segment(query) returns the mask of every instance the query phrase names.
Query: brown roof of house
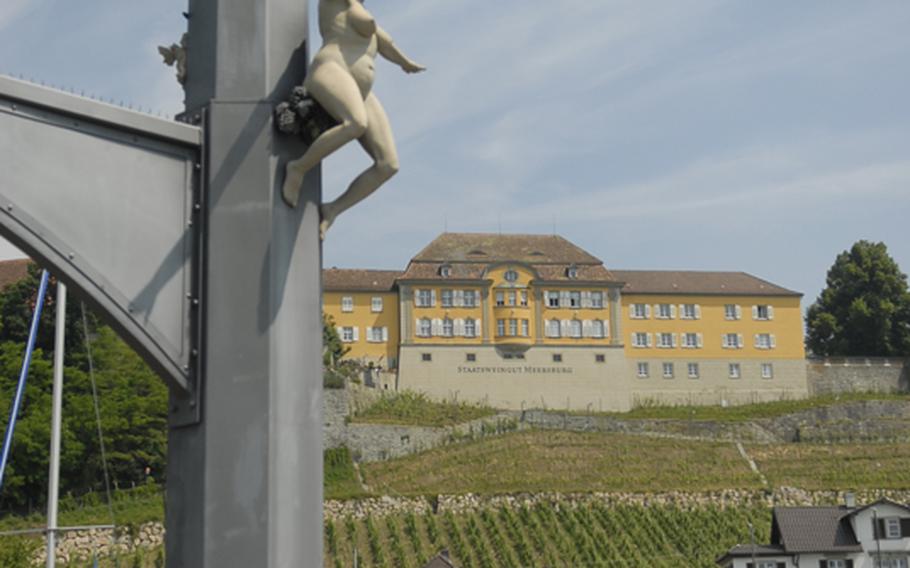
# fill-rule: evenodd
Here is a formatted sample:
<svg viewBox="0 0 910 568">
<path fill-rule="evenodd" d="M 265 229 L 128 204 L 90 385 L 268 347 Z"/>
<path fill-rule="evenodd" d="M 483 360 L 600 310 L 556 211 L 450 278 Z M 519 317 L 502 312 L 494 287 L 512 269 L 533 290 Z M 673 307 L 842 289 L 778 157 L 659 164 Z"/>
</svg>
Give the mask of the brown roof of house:
<svg viewBox="0 0 910 568">
<path fill-rule="evenodd" d="M 851 510 L 844 507 L 775 507 L 773 511 L 771 545 L 781 545 L 788 554 L 818 552 L 850 552 L 863 550 L 846 518 Z"/>
<path fill-rule="evenodd" d="M 325 290 L 330 291 L 336 290 L 343 291 L 391 291 L 394 287 L 396 279 L 401 275 L 401 271 L 358 269 L 346 269 L 332 268 L 323 270 L 323 286 Z"/>
<path fill-rule="evenodd" d="M 542 264 L 602 264 L 602 261 L 565 239 L 556 235 L 501 234 L 473 233 L 443 233 L 429 244 L 411 260 L 418 262 L 459 262 L 486 263 L 511 261 L 537 265 Z"/>
<path fill-rule="evenodd" d="M 29 259 L 16 259 L 12 260 L 0 261 L 0 290 L 4 289 L 8 286 L 24 278 L 28 273 L 28 266 L 33 262 Z"/>
<path fill-rule="evenodd" d="M 459 263 L 431 262 L 411 262 L 405 272 L 400 275 L 399 280 L 479 280 L 484 278 L 489 265 L 485 263 Z M 612 282 L 616 280 L 607 269 L 601 265 L 575 265 L 577 270 L 577 277 L 573 279 L 568 278 L 568 270 L 571 264 L 531 264 L 530 267 L 537 272 L 540 281 Z M 450 266 L 450 273 L 449 277 L 443 277 L 440 271 L 443 266 Z"/>
<path fill-rule="evenodd" d="M 802 296 L 802 294 L 779 286 L 743 272 L 674 271 L 620 270 L 611 270 L 613 276 L 618 280 L 626 283 L 621 292 L 628 294 L 684 294 L 774 296 Z"/>
</svg>

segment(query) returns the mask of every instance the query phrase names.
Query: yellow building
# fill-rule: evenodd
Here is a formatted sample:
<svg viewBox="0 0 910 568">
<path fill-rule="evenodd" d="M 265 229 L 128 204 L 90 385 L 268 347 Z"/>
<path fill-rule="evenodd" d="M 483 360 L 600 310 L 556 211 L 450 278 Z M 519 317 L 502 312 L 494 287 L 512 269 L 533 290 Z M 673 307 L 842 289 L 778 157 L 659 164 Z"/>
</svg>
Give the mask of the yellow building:
<svg viewBox="0 0 910 568">
<path fill-rule="evenodd" d="M 434 397 L 478 401 L 504 408 L 540 407 L 609 410 L 623 410 L 640 403 L 736 403 L 806 396 L 807 392 L 799 294 L 743 273 L 707 272 L 610 271 L 602 261 L 559 236 L 444 233 L 416 255 L 404 272 L 331 269 L 325 272 L 325 312 L 332 316 L 352 356 L 392 372 L 385 386 L 422 391 Z"/>
</svg>

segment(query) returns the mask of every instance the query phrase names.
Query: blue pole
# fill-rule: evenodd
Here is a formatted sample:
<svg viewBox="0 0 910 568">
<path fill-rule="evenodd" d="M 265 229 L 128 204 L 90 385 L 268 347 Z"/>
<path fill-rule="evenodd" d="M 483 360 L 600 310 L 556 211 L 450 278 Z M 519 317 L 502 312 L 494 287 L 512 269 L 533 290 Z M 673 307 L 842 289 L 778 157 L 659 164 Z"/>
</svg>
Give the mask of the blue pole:
<svg viewBox="0 0 910 568">
<path fill-rule="evenodd" d="M 47 271 L 43 269 L 42 274 L 26 350 L 19 378 L 18 386 L 14 397 L 2 448 L 2 455 L 0 455 L 0 490 L 3 482 L 12 442 L 16 422 L 25 388 L 36 338 L 47 287 L 49 275 Z"/>
</svg>

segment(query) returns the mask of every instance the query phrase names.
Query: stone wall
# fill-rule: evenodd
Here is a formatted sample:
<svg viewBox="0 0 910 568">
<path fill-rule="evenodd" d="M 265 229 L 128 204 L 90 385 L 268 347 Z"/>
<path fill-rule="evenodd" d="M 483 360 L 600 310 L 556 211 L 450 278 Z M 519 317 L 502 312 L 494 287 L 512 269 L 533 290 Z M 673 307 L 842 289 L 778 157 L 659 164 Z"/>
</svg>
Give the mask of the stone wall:
<svg viewBox="0 0 910 568">
<path fill-rule="evenodd" d="M 910 392 L 910 365 L 902 359 L 860 358 L 807 359 L 807 379 L 810 396 L 833 395 L 854 392 Z"/>
<path fill-rule="evenodd" d="M 133 531 L 128 531 L 121 527 L 117 536 L 112 529 L 98 529 L 64 532 L 57 538 L 56 556 L 58 563 L 67 564 L 71 562 L 90 562 L 93 557 L 111 557 L 116 554 L 132 553 L 141 550 L 149 551 L 161 548 L 164 544 L 164 524 L 157 522 L 151 522 L 140 526 Z M 34 565 L 46 565 L 46 548 L 40 547 L 34 558 Z"/>
</svg>

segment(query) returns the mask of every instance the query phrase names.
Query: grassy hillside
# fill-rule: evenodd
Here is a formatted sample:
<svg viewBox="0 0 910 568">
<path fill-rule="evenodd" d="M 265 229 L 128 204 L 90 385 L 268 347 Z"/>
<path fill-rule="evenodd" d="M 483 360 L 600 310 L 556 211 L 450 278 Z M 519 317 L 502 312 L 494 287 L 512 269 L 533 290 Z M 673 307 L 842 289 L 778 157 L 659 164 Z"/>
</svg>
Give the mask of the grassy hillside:
<svg viewBox="0 0 910 568">
<path fill-rule="evenodd" d="M 713 567 L 715 558 L 737 543 L 749 542 L 749 522 L 754 523 L 757 534 L 766 536 L 770 529 L 770 513 L 764 508 L 728 509 L 711 508 L 689 511 L 670 506 L 584 506 L 573 509 L 549 505 L 489 510 L 469 514 L 405 515 L 326 523 L 324 566 L 334 568 L 353 567 L 354 550 L 362 567 L 391 568 L 417 568 L 441 549 L 447 549 L 461 568 L 561 567 Z"/>
</svg>

